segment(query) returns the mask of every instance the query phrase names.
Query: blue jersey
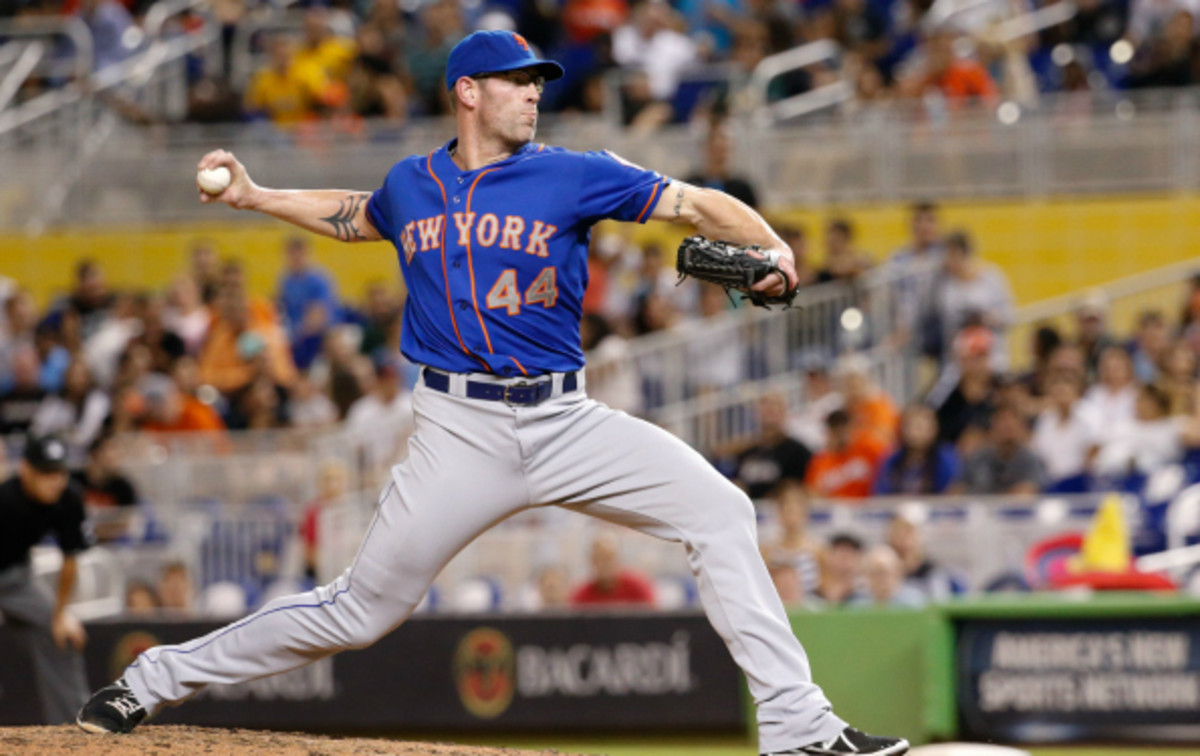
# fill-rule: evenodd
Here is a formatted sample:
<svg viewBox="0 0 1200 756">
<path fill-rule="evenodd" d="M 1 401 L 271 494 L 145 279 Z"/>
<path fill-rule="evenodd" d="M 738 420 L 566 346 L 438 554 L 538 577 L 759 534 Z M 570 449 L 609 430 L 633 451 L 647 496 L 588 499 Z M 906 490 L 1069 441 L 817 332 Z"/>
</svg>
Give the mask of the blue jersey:
<svg viewBox="0 0 1200 756">
<path fill-rule="evenodd" d="M 582 153 L 530 143 L 508 158 L 473 171 L 461 171 L 450 156 L 454 140 L 427 156 L 414 156 L 397 163 L 367 204 L 368 216 L 379 233 L 395 245 L 409 293 L 405 306 L 401 350 L 408 359 L 450 372 L 489 372 L 508 377 L 578 370 L 584 363 L 579 331 L 583 297 L 588 281 L 587 257 L 591 225 L 605 218 L 644 223 L 670 179 L 603 152 Z"/>
</svg>

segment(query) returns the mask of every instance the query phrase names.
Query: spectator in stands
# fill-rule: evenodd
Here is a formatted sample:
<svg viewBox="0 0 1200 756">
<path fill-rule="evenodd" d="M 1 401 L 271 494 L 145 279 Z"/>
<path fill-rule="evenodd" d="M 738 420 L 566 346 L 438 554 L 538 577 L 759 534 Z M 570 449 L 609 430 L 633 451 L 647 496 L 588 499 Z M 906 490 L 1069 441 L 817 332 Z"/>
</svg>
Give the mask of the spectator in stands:
<svg viewBox="0 0 1200 756">
<path fill-rule="evenodd" d="M 572 602 L 569 574 L 565 566 L 556 563 L 545 565 L 536 571 L 536 593 L 532 602 L 527 608 L 531 611 L 558 611 L 568 609 Z"/>
<path fill-rule="evenodd" d="M 819 556 L 822 545 L 808 533 L 810 510 L 807 492 L 801 484 L 786 482 L 775 491 L 772 497 L 776 503 L 776 520 L 778 524 L 778 534 L 775 539 L 767 542 L 762 546 L 764 561 L 770 566 L 789 567 L 795 574 L 795 580 L 799 595 L 798 602 L 804 596 L 816 590 L 819 574 Z"/>
<path fill-rule="evenodd" d="M 590 397 L 611 407 L 633 414 L 639 413 L 642 406 L 642 396 L 638 372 L 626 339 L 611 329 L 607 320 L 599 314 L 586 314 L 581 321 L 581 343 L 588 356 L 587 392 Z"/>
<path fill-rule="evenodd" d="M 398 296 L 382 281 L 371 281 L 366 287 L 364 301 L 359 309 L 348 314 L 347 320 L 358 323 L 362 330 L 362 337 L 359 347 L 360 353 L 372 357 L 376 351 L 388 346 L 389 333 L 395 326 L 395 322 L 401 315 L 403 302 L 402 297 Z"/>
<path fill-rule="evenodd" d="M 60 342 L 58 327 L 50 320 L 39 322 L 35 328 L 33 342 L 38 355 L 41 368 L 39 372 L 39 384 L 48 391 L 61 392 L 65 382 L 66 372 L 73 359 L 72 353 Z"/>
<path fill-rule="evenodd" d="M 1001 404 L 992 411 L 986 443 L 966 461 L 963 487 L 967 493 L 984 494 L 1027 495 L 1036 493 L 1040 490 L 1045 478 L 1044 464 L 1029 446 L 1027 439 L 1028 432 L 1024 419 L 1014 407 Z"/>
<path fill-rule="evenodd" d="M 1189 3 L 1190 8 L 1176 10 L 1169 17 L 1159 33 L 1146 41 L 1137 51 L 1130 67 L 1128 82 L 1130 88 L 1151 88 L 1184 87 L 1192 85 L 1195 80 L 1194 68 L 1197 49 L 1195 41 L 1195 15 L 1200 9 L 1195 3 Z M 1142 2 L 1134 5 L 1149 6 L 1150 2 Z M 1159 3 L 1159 5 L 1174 5 L 1174 3 Z"/>
<path fill-rule="evenodd" d="M 809 360 L 804 368 L 805 380 L 803 400 L 793 407 L 787 422 L 788 433 L 814 452 L 824 449 L 827 444 L 827 427 L 826 420 L 831 412 L 844 407 L 844 399 L 841 393 L 836 390 L 823 359 L 818 358 Z"/>
<path fill-rule="evenodd" d="M 145 619 L 152 617 L 160 611 L 161 607 L 158 597 L 151 585 L 143 581 L 135 580 L 128 583 L 125 590 L 124 612 L 127 616 Z"/>
<path fill-rule="evenodd" d="M 888 529 L 887 543 L 899 557 L 903 569 L 905 585 L 914 590 L 928 602 L 940 602 L 948 600 L 956 591 L 956 581 L 949 572 L 926 555 L 920 529 L 912 517 L 902 512 L 897 512 L 892 518 Z"/>
<path fill-rule="evenodd" d="M 708 132 L 705 139 L 704 163 L 700 171 L 689 176 L 685 181 L 689 184 L 723 191 L 753 208 L 758 208 L 758 197 L 754 188 L 747 179 L 733 173 L 731 162 L 733 143 L 733 137 L 730 126 L 725 119 L 713 117 L 710 121 Z"/>
<path fill-rule="evenodd" d="M 252 314 L 250 301 L 242 287 L 232 283 L 223 283 L 216 302 L 217 316 L 211 327 L 199 360 L 201 380 L 228 395 L 246 387 L 256 375 L 261 362 L 274 383 L 287 387 L 294 381 L 296 370 L 282 329 L 274 322 Z"/>
<path fill-rule="evenodd" d="M 1062 337 L 1058 330 L 1052 326 L 1044 325 L 1038 327 L 1031 336 L 1030 348 L 1032 360 L 1031 370 L 1018 379 L 1026 385 L 1031 397 L 1038 400 L 1047 395 L 1049 381 L 1051 374 L 1051 359 L 1055 352 L 1063 343 Z M 1082 380 L 1082 374 L 1078 377 Z"/>
<path fill-rule="evenodd" d="M 793 252 L 798 283 L 801 288 L 820 282 L 821 271 L 815 268 L 810 257 L 806 233 L 802 227 L 784 222 L 776 224 L 776 228 L 781 238 Z"/>
<path fill-rule="evenodd" d="M 221 268 L 218 248 L 215 242 L 210 239 L 199 239 L 192 243 L 189 254 L 190 260 L 190 266 L 189 273 L 199 289 L 202 303 L 206 305 L 212 305 L 215 301 L 221 278 Z"/>
<path fill-rule="evenodd" d="M 92 41 L 92 58 L 93 70 L 98 71 L 110 66 L 124 61 L 131 57 L 140 45 L 143 35 L 139 34 L 133 20 L 125 6 L 115 0 L 79 0 L 79 16 L 91 33 Z"/>
<path fill-rule="evenodd" d="M 989 329 L 979 326 L 964 330 L 953 340 L 958 379 L 952 386 L 947 380 L 942 380 L 931 391 L 925 402 L 936 410 L 940 438 L 943 442 L 958 445 L 968 428 L 972 426 L 985 427 L 988 423 L 993 407 L 997 381 L 991 367 L 991 355 L 994 337 Z M 960 447 L 960 455 L 966 451 Z"/>
<path fill-rule="evenodd" d="M 310 372 L 315 381 L 326 384 L 328 393 L 338 410 L 339 418 L 344 418 L 351 408 L 363 395 L 371 382 L 374 369 L 372 359 L 357 352 L 357 343 L 348 329 L 335 327 L 327 333 L 322 357 L 313 367 Z"/>
<path fill-rule="evenodd" d="M 287 423 L 286 389 L 275 384 L 267 373 L 259 372 L 246 387 L 235 395 L 227 416 L 227 425 L 232 430 L 268 430 L 284 427 Z"/>
<path fill-rule="evenodd" d="M 813 457 L 807 469 L 806 484 L 814 496 L 829 498 L 864 498 L 870 495 L 873 482 L 886 447 L 870 434 L 855 434 L 851 425 L 851 417 L 845 409 L 836 409 L 827 416 L 827 447 Z"/>
<path fill-rule="evenodd" d="M 1031 446 L 1042 461 L 1046 470 L 1046 490 L 1058 492 L 1081 492 L 1089 489 L 1088 472 L 1096 451 L 1101 429 L 1081 404 L 1081 377 L 1069 372 L 1061 372 L 1051 376 L 1048 381 L 1045 407 L 1036 418 Z"/>
<path fill-rule="evenodd" d="M 843 400 L 843 407 L 850 415 L 852 433 L 856 436 L 867 436 L 881 448 L 887 449 L 895 442 L 899 421 L 899 413 L 891 397 L 874 382 L 869 373 L 871 363 L 862 355 L 847 355 L 840 360 L 837 367 L 838 388 Z"/>
<path fill-rule="evenodd" d="M 642 250 L 642 258 L 635 290 L 635 297 L 640 298 L 652 293 L 666 299 L 671 311 L 678 315 L 690 316 L 697 312 L 699 303 L 700 289 L 699 285 L 689 280 L 679 283 L 677 274 L 673 267 L 666 264 L 661 244 L 649 243 Z M 674 323 L 674 317 L 670 317 L 667 322 Z"/>
<path fill-rule="evenodd" d="M 1170 415 L 1189 415 L 1196 411 L 1197 354 L 1187 343 L 1180 342 L 1169 346 L 1162 360 L 1161 373 L 1158 385 L 1167 395 L 1170 401 Z"/>
<path fill-rule="evenodd" d="M 1139 315 L 1136 333 L 1128 346 L 1132 361 L 1134 376 L 1139 383 L 1155 383 L 1159 378 L 1160 372 L 1171 344 L 1169 331 L 1161 310 L 1145 310 Z"/>
<path fill-rule="evenodd" d="M 186 345 L 181 336 L 166 325 L 166 298 L 157 293 L 143 293 L 134 297 L 134 315 L 140 323 L 140 331 L 133 339 L 146 345 L 151 351 L 153 369 L 158 372 L 168 372 L 174 361 L 187 353 Z"/>
<path fill-rule="evenodd" d="M 287 403 L 289 425 L 296 428 L 315 430 L 328 428 L 336 424 L 339 418 L 338 408 L 328 396 L 320 390 L 308 374 L 300 373 L 290 390 Z"/>
<path fill-rule="evenodd" d="M 604 532 L 597 535 L 592 544 L 591 551 L 592 576 L 571 593 L 571 605 L 578 608 L 594 606 L 636 606 L 653 607 L 655 603 L 654 587 L 650 580 L 641 574 L 622 565 L 619 542 L 612 532 Z"/>
<path fill-rule="evenodd" d="M 799 572 L 793 564 L 786 562 L 779 562 L 767 560 L 766 565 L 774 587 L 781 601 L 786 609 L 801 608 L 805 603 L 806 595 Z"/>
<path fill-rule="evenodd" d="M 303 76 L 314 72 L 300 70 L 293 64 L 297 46 L 294 39 L 284 34 L 275 34 L 268 38 L 266 45 L 268 56 L 268 65 L 254 73 L 244 94 L 244 107 L 249 115 L 268 118 L 279 126 L 290 126 L 315 117 L 318 104 L 316 96 L 325 86 L 324 78 L 309 82 Z"/>
<path fill-rule="evenodd" d="M 346 416 L 345 430 L 361 444 L 368 463 L 374 471 L 393 465 L 399 458 L 404 445 L 413 428 L 413 413 L 411 395 L 404 391 L 396 359 L 384 359 L 376 360 L 374 373 L 375 379 L 373 388 L 352 406 Z"/>
<path fill-rule="evenodd" d="M 956 33 L 946 25 L 929 32 L 922 46 L 903 72 L 898 75 L 898 89 L 903 96 L 914 99 L 922 99 L 929 95 L 940 95 L 947 107 L 954 109 L 970 104 L 979 104 L 990 107 L 998 103 L 999 91 L 989 72 L 976 60 L 959 57 L 955 50 Z"/>
<path fill-rule="evenodd" d="M 1102 291 L 1095 290 L 1086 294 L 1074 311 L 1077 329 L 1075 343 L 1082 349 L 1085 359 L 1086 379 L 1089 383 L 1096 380 L 1101 354 L 1109 347 L 1117 343 L 1108 332 L 1106 318 L 1108 303 L 1107 298 Z"/>
<path fill-rule="evenodd" d="M 645 2 L 634 8 L 630 21 L 613 32 L 612 50 L 613 58 L 620 66 L 645 74 L 650 95 L 656 102 L 669 103 L 674 96 L 682 74 L 698 60 L 698 52 L 693 41 L 679 31 L 675 12 L 667 2 Z"/>
<path fill-rule="evenodd" d="M 820 557 L 820 574 L 817 587 L 810 597 L 818 606 L 839 606 L 847 604 L 852 601 L 858 592 L 858 583 L 861 573 L 863 546 L 860 539 L 847 533 L 833 535 Z"/>
<path fill-rule="evenodd" d="M 849 603 L 855 607 L 883 607 L 920 608 L 927 603 L 925 597 L 916 589 L 906 583 L 904 579 L 904 569 L 898 554 L 889 546 L 885 544 L 874 547 L 864 556 L 862 569 L 867 590 L 853 597 Z"/>
<path fill-rule="evenodd" d="M 5 378 L 11 376 L 13 368 L 13 353 L 19 344 L 29 344 L 33 342 L 36 319 L 36 309 L 31 295 L 27 290 L 14 287 L 4 302 L 3 316 L 0 320 L 0 372 L 0 391 L 7 389 Z"/>
<path fill-rule="evenodd" d="M 1132 421 L 1135 415 L 1139 387 L 1134 377 L 1132 360 L 1128 352 L 1121 346 L 1110 346 L 1101 353 L 1099 364 L 1099 380 L 1086 391 L 1083 401 L 1084 410 L 1096 428 L 1109 428 Z"/>
<path fill-rule="evenodd" d="M 449 102 L 443 77 L 450 50 L 464 35 L 460 6 L 453 0 L 435 0 L 422 6 L 418 14 L 419 24 L 410 29 L 410 33 L 403 48 L 406 66 L 412 77 L 416 98 L 421 110 L 427 115 L 441 115 L 449 112 Z"/>
<path fill-rule="evenodd" d="M 13 349 L 11 361 L 12 365 L 11 383 L 0 392 L 0 436 L 24 433 L 29 430 L 48 393 L 39 385 L 39 374 L 40 366 L 36 350 L 32 343 L 20 343 Z"/>
<path fill-rule="evenodd" d="M 220 433 L 225 430 L 225 424 L 218 413 L 191 393 L 181 390 L 177 377 L 154 376 L 152 381 L 146 381 L 143 393 L 145 403 L 146 415 L 141 427 L 146 431 L 164 433 L 197 432 Z M 189 369 L 186 364 L 182 367 L 175 372 L 185 375 Z"/>
<path fill-rule="evenodd" d="M 185 563 L 178 561 L 172 561 L 165 565 L 160 575 L 157 588 L 161 609 L 170 616 L 179 617 L 185 617 L 195 613 L 194 586 L 192 580 L 191 572 Z"/>
<path fill-rule="evenodd" d="M 114 301 L 114 296 L 108 289 L 102 270 L 94 260 L 85 259 L 76 264 L 75 281 L 72 292 L 65 303 L 65 309 L 78 315 L 80 319 L 81 337 L 85 342 L 93 336 L 107 318 Z"/>
<path fill-rule="evenodd" d="M 914 404 L 907 407 L 901 417 L 898 448 L 882 465 L 874 484 L 874 494 L 879 495 L 918 494 L 940 494 L 945 492 L 961 475 L 961 461 L 952 446 L 939 440 L 936 414 L 927 405 Z"/>
<path fill-rule="evenodd" d="M 335 285 L 330 275 L 312 262 L 310 241 L 304 237 L 293 234 L 285 243 L 285 261 L 284 272 L 278 283 L 277 306 L 285 327 L 291 335 L 294 342 L 301 333 L 301 327 L 309 312 L 315 307 L 324 310 L 324 322 L 333 322 L 337 317 L 339 308 Z"/>
<path fill-rule="evenodd" d="M 134 296 L 126 291 L 113 294 L 111 307 L 105 310 L 105 315 L 96 324 L 90 335 L 85 335 L 82 357 L 87 363 L 98 385 L 108 387 L 112 385 L 123 354 L 131 344 L 145 342 L 134 342 L 145 327 L 138 316 Z M 149 361 L 148 370 L 154 367 L 154 351 L 148 351 Z"/>
<path fill-rule="evenodd" d="M 978 258 L 970 235 L 963 231 L 955 231 L 945 238 L 944 274 L 938 290 L 937 316 L 942 328 L 942 342 L 946 348 L 945 358 L 951 358 L 954 337 L 967 325 L 972 315 L 980 316 L 983 325 L 993 332 L 995 339 L 991 353 L 993 368 L 1003 371 L 1008 361 L 1006 332 L 1014 316 L 1013 298 L 1007 278 L 999 268 Z"/>
<path fill-rule="evenodd" d="M 936 320 L 936 288 L 941 275 L 945 249 L 940 230 L 938 205 L 924 201 L 913 204 L 910 225 L 911 241 L 893 252 L 888 262 L 896 324 L 892 339 L 898 346 L 909 347 L 921 354 L 941 358 L 943 350 L 940 340 L 942 331 Z"/>
<path fill-rule="evenodd" d="M 388 42 L 384 32 L 373 24 L 363 24 L 356 33 L 356 41 L 359 51 L 348 74 L 349 106 L 354 115 L 366 118 L 384 118 L 398 122 L 406 119 L 408 110 L 410 95 L 403 79 L 395 69 L 396 51 Z"/>
<path fill-rule="evenodd" d="M 810 450 L 797 440 L 788 436 L 786 431 L 787 403 L 785 398 L 778 394 L 769 394 L 760 399 L 758 404 L 759 434 L 755 442 L 738 456 L 735 477 L 735 482 L 744 489 L 752 500 L 759 500 L 769 495 L 781 485 L 790 482 L 800 484 L 804 482 L 808 465 L 812 457 Z"/>
<path fill-rule="evenodd" d="M 186 352 L 192 355 L 198 355 L 212 320 L 212 312 L 205 306 L 200 287 L 196 279 L 189 275 L 182 275 L 173 282 L 168 293 L 167 307 L 163 317 L 163 324 L 182 339 Z"/>
<path fill-rule="evenodd" d="M 298 532 L 303 547 L 304 573 L 309 580 L 316 582 L 322 579 L 320 568 L 320 523 L 322 515 L 329 507 L 339 502 L 348 490 L 348 472 L 345 465 L 339 460 L 327 460 L 321 463 L 318 477 L 316 497 L 305 506 Z"/>
<path fill-rule="evenodd" d="M 1142 386 L 1136 390 L 1135 411 L 1133 417 L 1124 419 L 1105 419 L 1103 427 L 1106 431 L 1102 436 L 1103 442 L 1095 458 L 1095 473 L 1107 483 L 1122 487 L 1130 484 L 1134 487 L 1146 476 L 1166 465 L 1179 461 L 1185 445 L 1197 445 L 1200 441 L 1195 418 L 1170 417 L 1170 401 L 1165 392 L 1153 384 Z"/>
<path fill-rule="evenodd" d="M 739 383 L 743 378 L 743 348 L 738 327 L 719 327 L 719 323 L 729 311 L 729 297 L 723 287 L 710 283 L 701 283 L 700 288 L 700 319 L 683 321 L 680 330 L 688 335 L 686 346 L 688 380 L 697 392 L 702 393 L 729 388 Z"/>
<path fill-rule="evenodd" d="M 85 507 L 91 520 L 96 539 L 100 542 L 117 541 L 128 533 L 131 517 L 136 511 L 139 496 L 132 482 L 118 470 L 118 451 L 112 435 L 101 435 L 93 441 L 89 448 L 86 463 L 82 470 L 72 473 L 72 479 L 82 490 Z"/>
<path fill-rule="evenodd" d="M 303 24 L 303 41 L 295 53 L 294 65 L 308 79 L 315 80 L 323 78 L 328 82 L 345 82 L 358 51 L 353 39 L 334 34 L 331 25 L 331 11 L 323 5 L 311 5 L 305 9 Z M 308 69 L 312 69 L 312 73 L 308 75 Z"/>
<path fill-rule="evenodd" d="M 871 257 L 853 247 L 854 227 L 848 219 L 836 218 L 827 224 L 825 237 L 826 251 L 823 268 L 818 274 L 818 282 L 836 281 L 852 282 L 873 265 Z"/>
<path fill-rule="evenodd" d="M 89 368 L 81 359 L 75 359 L 67 370 L 62 395 L 47 396 L 39 406 L 32 422 L 32 429 L 36 435 L 61 435 L 71 448 L 85 449 L 96 439 L 109 414 L 110 402 L 108 395 L 94 386 Z"/>
</svg>

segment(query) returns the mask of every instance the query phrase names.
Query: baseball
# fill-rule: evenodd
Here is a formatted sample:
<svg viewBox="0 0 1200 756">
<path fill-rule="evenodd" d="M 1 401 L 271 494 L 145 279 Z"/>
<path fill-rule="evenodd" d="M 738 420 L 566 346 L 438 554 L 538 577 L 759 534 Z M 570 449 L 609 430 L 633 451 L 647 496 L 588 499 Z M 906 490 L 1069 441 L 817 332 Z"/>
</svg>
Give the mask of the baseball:
<svg viewBox="0 0 1200 756">
<path fill-rule="evenodd" d="M 197 172 L 197 182 L 201 189 L 207 193 L 213 195 L 221 194 L 231 183 L 231 172 L 226 166 L 220 166 L 214 169 L 203 169 Z"/>
</svg>

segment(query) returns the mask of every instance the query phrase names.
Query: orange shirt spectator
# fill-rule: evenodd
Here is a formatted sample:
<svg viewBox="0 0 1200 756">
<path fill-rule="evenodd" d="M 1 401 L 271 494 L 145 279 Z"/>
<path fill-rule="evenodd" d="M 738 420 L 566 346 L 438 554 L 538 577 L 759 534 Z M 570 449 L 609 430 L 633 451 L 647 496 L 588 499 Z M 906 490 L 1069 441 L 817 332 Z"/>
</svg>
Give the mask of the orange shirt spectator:
<svg viewBox="0 0 1200 756">
<path fill-rule="evenodd" d="M 850 415 L 844 410 L 834 410 L 827 419 L 828 447 L 815 455 L 809 464 L 805 482 L 815 496 L 833 498 L 865 498 L 871 494 L 873 482 L 888 447 L 869 433 L 854 433 L 851 429 Z"/>
<path fill-rule="evenodd" d="M 899 413 L 894 403 L 887 394 L 879 391 L 856 402 L 848 403 L 847 407 L 851 417 L 851 424 L 856 435 L 867 435 L 885 447 L 889 446 L 895 441 L 899 423 Z"/>
<path fill-rule="evenodd" d="M 172 422 L 164 418 L 157 419 L 152 418 L 141 425 L 144 430 L 155 432 L 185 432 L 208 431 L 225 431 L 225 425 L 218 413 L 209 406 L 191 396 L 181 395 L 179 399 L 180 407 Z"/>
<path fill-rule="evenodd" d="M 938 76 L 931 78 L 931 83 L 939 89 L 949 100 L 958 101 L 976 98 L 986 101 L 993 99 L 999 94 L 995 83 L 985 68 L 976 61 L 961 59 L 953 62 Z"/>
<path fill-rule="evenodd" d="M 238 286 L 226 285 L 218 292 L 217 305 L 218 315 L 212 324 L 199 358 L 201 382 L 210 384 L 224 393 L 232 393 L 248 385 L 259 371 L 261 362 L 273 382 L 281 386 L 290 386 L 295 380 L 297 373 L 286 338 L 281 327 L 275 322 L 263 320 L 261 312 L 256 317 L 243 290 Z"/>
</svg>

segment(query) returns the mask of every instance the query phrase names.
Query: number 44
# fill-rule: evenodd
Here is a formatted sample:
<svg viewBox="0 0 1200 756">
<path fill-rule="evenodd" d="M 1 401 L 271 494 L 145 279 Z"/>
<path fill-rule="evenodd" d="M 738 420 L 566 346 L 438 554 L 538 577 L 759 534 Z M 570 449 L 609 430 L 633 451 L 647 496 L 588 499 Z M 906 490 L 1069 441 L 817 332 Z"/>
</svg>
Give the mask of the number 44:
<svg viewBox="0 0 1200 756">
<path fill-rule="evenodd" d="M 489 309 L 505 309 L 510 316 L 519 314 L 522 303 L 522 297 L 517 284 L 515 269 L 506 269 L 501 274 L 487 295 L 486 304 Z M 524 294 L 524 305 L 529 306 L 540 303 L 547 308 L 555 306 L 558 293 L 556 286 L 556 270 L 553 265 L 543 269 L 526 290 Z"/>
</svg>

